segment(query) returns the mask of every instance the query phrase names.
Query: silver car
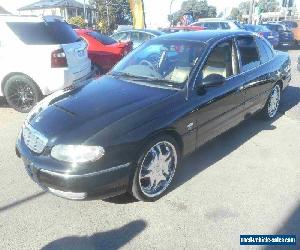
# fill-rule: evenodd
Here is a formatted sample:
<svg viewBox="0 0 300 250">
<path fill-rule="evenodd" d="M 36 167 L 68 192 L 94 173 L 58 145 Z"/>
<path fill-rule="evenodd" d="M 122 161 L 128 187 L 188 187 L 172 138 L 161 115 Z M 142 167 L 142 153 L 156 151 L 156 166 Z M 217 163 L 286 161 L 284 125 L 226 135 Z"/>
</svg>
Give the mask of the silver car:
<svg viewBox="0 0 300 250">
<path fill-rule="evenodd" d="M 133 42 L 133 49 L 137 48 L 139 46 L 146 41 L 147 41 L 155 37 L 156 37 L 160 36 L 164 34 L 164 32 L 158 30 L 142 29 L 131 29 L 129 30 L 125 30 L 119 31 L 110 36 L 112 37 L 112 38 L 118 41 L 124 42 L 131 41 Z"/>
</svg>

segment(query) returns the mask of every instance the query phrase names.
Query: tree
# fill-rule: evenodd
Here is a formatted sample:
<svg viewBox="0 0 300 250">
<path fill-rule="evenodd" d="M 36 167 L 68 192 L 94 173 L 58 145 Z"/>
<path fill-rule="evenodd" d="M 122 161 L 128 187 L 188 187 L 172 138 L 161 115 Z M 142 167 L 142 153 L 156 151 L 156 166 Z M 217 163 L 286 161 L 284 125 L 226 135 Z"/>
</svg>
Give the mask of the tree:
<svg viewBox="0 0 300 250">
<path fill-rule="evenodd" d="M 71 24 L 75 25 L 81 28 L 84 28 L 85 26 L 85 20 L 80 16 L 75 16 L 73 17 L 72 17 L 68 19 L 68 23 Z"/>
<path fill-rule="evenodd" d="M 216 17 L 216 8 L 217 7 L 208 5 L 207 0 L 187 0 L 182 3 L 181 8 L 180 10 L 168 16 L 169 21 L 173 21 L 174 24 L 178 23 L 183 15 L 187 13 L 191 13 L 193 17 L 194 21 L 200 18 L 212 17 Z"/>
<path fill-rule="evenodd" d="M 99 16 L 98 27 L 103 32 L 108 34 L 112 32 L 113 30 L 117 28 L 118 25 L 127 25 L 132 24 L 132 18 L 130 9 L 129 2 L 128 0 L 90 0 L 90 4 L 95 7 L 96 7 Z"/>
<path fill-rule="evenodd" d="M 259 0 L 256 6 L 258 6 L 260 10 L 261 13 L 268 12 L 274 12 L 279 10 L 279 2 L 276 0 Z M 244 1 L 239 4 L 239 11 L 240 11 L 242 15 L 247 15 L 249 14 L 251 1 L 250 0 L 248 1 Z"/>
<path fill-rule="evenodd" d="M 240 8 L 232 8 L 230 15 L 228 18 L 230 19 L 237 20 L 241 20 L 242 18 L 242 14 L 239 9 Z"/>
<path fill-rule="evenodd" d="M 240 3 L 238 8 L 241 14 L 244 15 L 249 15 L 250 7 L 250 1 L 244 1 Z"/>
<path fill-rule="evenodd" d="M 259 8 L 261 12 L 274 12 L 279 10 L 279 2 L 276 0 L 259 0 L 258 5 Z"/>
</svg>

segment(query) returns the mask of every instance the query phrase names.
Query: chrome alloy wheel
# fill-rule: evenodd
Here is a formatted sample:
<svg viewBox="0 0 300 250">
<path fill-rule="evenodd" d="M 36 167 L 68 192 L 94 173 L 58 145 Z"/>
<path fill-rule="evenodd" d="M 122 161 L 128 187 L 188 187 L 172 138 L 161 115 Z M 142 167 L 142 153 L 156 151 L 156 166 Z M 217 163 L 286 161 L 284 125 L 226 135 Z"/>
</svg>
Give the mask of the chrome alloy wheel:
<svg viewBox="0 0 300 250">
<path fill-rule="evenodd" d="M 13 106 L 17 107 L 21 109 L 30 109 L 34 106 L 35 102 L 35 97 L 34 92 L 30 85 L 22 81 L 16 80 L 11 84 L 11 86 L 8 90 L 8 94 L 7 99 L 8 97 L 13 105 Z"/>
<path fill-rule="evenodd" d="M 148 197 L 154 197 L 158 196 L 167 189 L 172 180 L 174 176 L 177 164 L 178 159 L 175 147 L 174 145 L 167 141 L 161 141 L 156 144 L 148 150 L 143 159 L 139 173 L 139 183 L 142 193 Z"/>
<path fill-rule="evenodd" d="M 272 118 L 275 116 L 278 110 L 279 105 L 280 101 L 281 90 L 279 85 L 275 85 L 270 96 L 270 97 L 267 110 L 268 112 L 269 117 Z"/>
</svg>

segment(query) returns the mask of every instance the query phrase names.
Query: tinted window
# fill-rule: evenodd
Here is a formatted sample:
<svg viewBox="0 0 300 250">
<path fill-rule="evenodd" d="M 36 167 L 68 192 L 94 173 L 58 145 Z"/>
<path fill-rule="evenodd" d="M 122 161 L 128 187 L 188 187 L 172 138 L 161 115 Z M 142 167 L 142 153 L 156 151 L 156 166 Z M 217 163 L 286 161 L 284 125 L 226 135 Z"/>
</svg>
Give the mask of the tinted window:
<svg viewBox="0 0 300 250">
<path fill-rule="evenodd" d="M 7 24 L 10 29 L 17 35 L 20 40 L 26 44 L 33 45 L 37 45 L 60 44 L 66 44 L 73 43 L 79 40 L 79 38 L 71 26 L 64 22 L 40 22 L 42 23 L 34 22 L 23 23 L 19 22 L 8 22 Z"/>
<path fill-rule="evenodd" d="M 215 30 L 220 28 L 219 26 L 219 22 L 205 22 L 204 24 L 203 22 L 203 27 L 204 27 L 209 30 Z"/>
<path fill-rule="evenodd" d="M 112 74 L 120 75 L 120 76 L 136 78 L 138 79 L 142 77 L 141 82 L 152 84 L 155 86 L 166 86 L 170 87 L 183 88 L 190 74 L 190 73 L 201 56 L 203 49 L 202 43 L 181 40 L 161 39 L 159 40 L 152 40 L 147 43 L 147 45 L 142 45 L 120 61 L 113 69 Z"/>
<path fill-rule="evenodd" d="M 230 42 L 223 42 L 214 48 L 208 58 L 202 70 L 202 77 L 204 78 L 212 74 L 218 74 L 224 76 L 225 78 L 229 77 L 233 75 L 232 54 L 232 43 Z"/>
<path fill-rule="evenodd" d="M 258 39 L 261 41 L 264 48 L 268 56 L 269 60 L 271 60 L 274 56 L 274 52 L 271 44 L 263 39 Z"/>
<path fill-rule="evenodd" d="M 95 31 L 91 31 L 93 32 L 86 33 L 98 41 L 105 45 L 115 44 L 116 42 L 115 40 L 100 33 Z"/>
<path fill-rule="evenodd" d="M 237 43 L 240 54 L 240 56 L 242 67 L 242 71 L 246 71 L 254 68 L 260 65 L 260 60 L 256 44 L 253 37 L 243 37 L 237 39 Z"/>
<path fill-rule="evenodd" d="M 127 32 L 120 32 L 122 33 L 115 34 L 110 37 L 114 38 L 115 40 L 122 41 L 126 41 L 130 40 L 130 34 Z"/>
<path fill-rule="evenodd" d="M 222 29 L 230 29 L 230 27 L 228 23 L 222 22 L 220 24 Z"/>
<path fill-rule="evenodd" d="M 261 62 L 261 63 L 265 63 L 269 61 L 269 57 L 265 49 L 262 39 L 256 38 L 257 48 L 258 46 Z"/>
</svg>

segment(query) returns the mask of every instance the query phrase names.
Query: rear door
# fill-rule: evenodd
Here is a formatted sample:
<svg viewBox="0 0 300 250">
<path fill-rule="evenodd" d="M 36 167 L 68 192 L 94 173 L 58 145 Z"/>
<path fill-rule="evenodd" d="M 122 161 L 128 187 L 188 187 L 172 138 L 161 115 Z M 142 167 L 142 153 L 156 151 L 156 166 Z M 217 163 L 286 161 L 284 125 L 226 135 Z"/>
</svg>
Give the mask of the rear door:
<svg viewBox="0 0 300 250">
<path fill-rule="evenodd" d="M 225 77 L 225 83 L 221 86 L 206 88 L 204 93 L 201 95 L 195 94 L 193 97 L 193 102 L 196 102 L 198 106 L 196 109 L 197 115 L 197 124 L 198 128 L 197 137 L 197 145 L 199 146 L 237 124 L 244 119 L 243 109 L 244 99 L 244 93 L 242 89 L 244 82 L 243 76 L 239 74 L 239 67 L 236 47 L 234 40 L 230 39 L 220 43 L 214 48 L 212 50 L 208 56 L 206 62 L 200 72 L 202 79 L 212 74 L 219 74 Z"/>
<path fill-rule="evenodd" d="M 265 97 L 266 99 L 266 94 L 273 80 L 270 77 L 270 59 L 268 54 L 261 43 L 267 43 L 260 38 L 251 36 L 244 36 L 237 38 L 237 46 L 239 51 L 240 61 L 240 66 L 242 74 L 246 80 L 243 87 L 245 92 L 245 109 L 247 114 L 251 114 L 257 111 L 264 103 Z"/>
</svg>

